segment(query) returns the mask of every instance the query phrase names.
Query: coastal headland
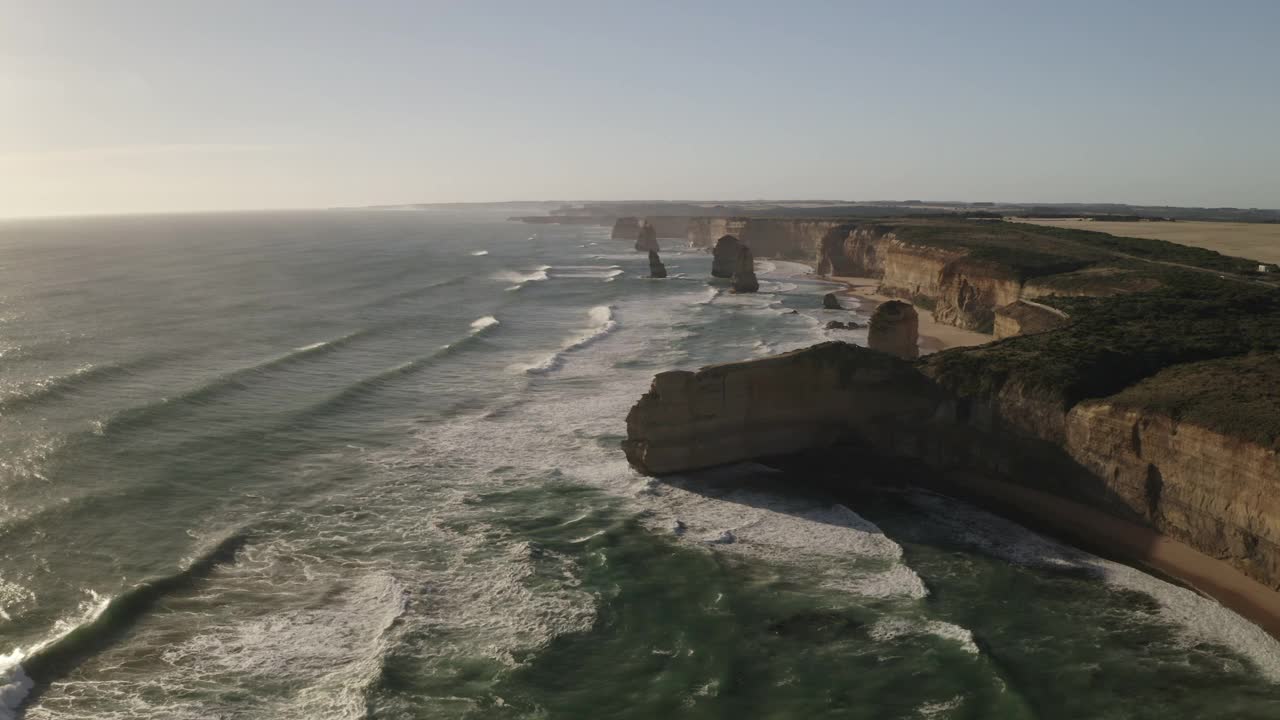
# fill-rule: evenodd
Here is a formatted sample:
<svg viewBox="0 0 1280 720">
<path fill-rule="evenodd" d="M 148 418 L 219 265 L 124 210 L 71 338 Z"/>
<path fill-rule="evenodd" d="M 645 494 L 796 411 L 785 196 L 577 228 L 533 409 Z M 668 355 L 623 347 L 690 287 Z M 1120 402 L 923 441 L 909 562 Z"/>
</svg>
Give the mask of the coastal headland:
<svg viewBox="0 0 1280 720">
<path fill-rule="evenodd" d="M 905 300 L 919 311 L 922 358 L 908 362 L 844 343 L 827 343 L 788 354 L 688 371 L 662 372 L 629 414 L 625 452 L 632 465 L 648 474 L 665 475 L 747 460 L 787 462 L 786 457 L 838 468 L 855 458 L 903 468 L 911 483 L 970 497 L 1103 552 L 1154 568 L 1212 596 L 1280 637 L 1280 396 L 1280 276 L 1264 263 L 1170 242 L 985 218 L 796 218 L 705 217 L 688 220 L 688 245 L 708 249 L 728 234 L 758 257 L 804 261 L 866 301 Z"/>
</svg>

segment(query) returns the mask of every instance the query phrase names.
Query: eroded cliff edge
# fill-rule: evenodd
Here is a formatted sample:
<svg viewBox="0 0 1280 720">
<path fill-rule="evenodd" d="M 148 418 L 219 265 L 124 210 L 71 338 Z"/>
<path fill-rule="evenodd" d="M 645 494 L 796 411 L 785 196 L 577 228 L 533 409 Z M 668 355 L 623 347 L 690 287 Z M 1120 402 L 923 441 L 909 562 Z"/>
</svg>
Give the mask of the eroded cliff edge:
<svg viewBox="0 0 1280 720">
<path fill-rule="evenodd" d="M 1162 241 L 1118 237 L 1102 233 L 987 220 L 902 218 L 877 220 L 709 217 L 690 220 L 688 238 L 692 247 L 709 248 L 721 236 L 732 235 L 750 248 L 757 257 L 810 261 L 821 276 L 877 278 L 879 294 L 902 299 L 932 312 L 937 322 L 991 334 L 999 323 L 1005 332 L 1037 332 L 1057 325 L 1051 316 L 1025 304 L 1049 296 L 1105 297 L 1154 290 L 1169 284 L 1164 277 L 1175 271 L 1213 273 L 1244 277 L 1256 272 L 1256 262 Z"/>
<path fill-rule="evenodd" d="M 738 461 L 826 451 L 832 464 L 860 462 L 850 458 L 878 456 L 924 468 L 938 485 L 962 487 L 966 477 L 981 477 L 1062 499 L 1183 543 L 1272 589 L 1280 589 L 1280 289 L 1190 274 L 1161 289 L 1113 298 L 1050 298 L 1071 319 L 1066 325 L 973 348 L 951 350 L 910 362 L 842 343 L 827 343 L 784 355 L 684 372 L 661 373 L 628 416 L 627 458 L 642 472 L 661 475 Z"/>
</svg>

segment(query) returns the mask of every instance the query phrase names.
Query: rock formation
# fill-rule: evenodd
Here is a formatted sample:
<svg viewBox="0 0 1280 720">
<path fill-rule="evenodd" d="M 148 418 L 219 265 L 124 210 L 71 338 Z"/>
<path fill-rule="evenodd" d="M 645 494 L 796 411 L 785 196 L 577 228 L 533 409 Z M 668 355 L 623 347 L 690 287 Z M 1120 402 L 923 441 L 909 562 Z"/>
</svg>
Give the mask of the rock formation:
<svg viewBox="0 0 1280 720">
<path fill-rule="evenodd" d="M 1041 333 L 1061 327 L 1069 322 L 1069 317 L 1062 311 L 1042 304 L 1027 300 L 1020 300 L 995 310 L 994 325 L 995 337 L 999 339 L 1014 336 Z"/>
<path fill-rule="evenodd" d="M 661 261 L 658 252 L 649 249 L 648 254 L 649 269 L 651 278 L 667 278 L 667 273 L 665 266 Z"/>
<path fill-rule="evenodd" d="M 722 278 L 731 278 L 737 267 L 739 249 L 741 245 L 739 239 L 731 235 L 724 235 L 717 240 L 713 251 L 713 260 L 711 272 L 713 277 Z"/>
<path fill-rule="evenodd" d="M 708 367 L 696 372 L 674 371 L 657 374 L 649 390 L 627 416 L 628 440 L 622 445 L 631 464 L 647 474 L 664 474 L 833 445 L 851 439 L 856 428 L 879 423 L 887 415 L 900 415 L 904 420 L 925 422 L 937 404 L 931 383 L 907 362 L 850 344 L 832 342 L 764 359 Z M 919 400 L 909 397 L 913 389 L 921 394 Z"/>
<path fill-rule="evenodd" d="M 904 359 L 914 359 L 918 357 L 918 314 L 911 304 L 900 301 L 888 301 L 877 307 L 869 322 L 868 347 Z"/>
<path fill-rule="evenodd" d="M 611 239 L 616 240 L 629 240 L 634 241 L 638 239 L 640 228 L 640 221 L 635 217 L 620 217 L 615 222 L 611 234 Z"/>
<path fill-rule="evenodd" d="M 840 302 L 836 293 L 826 293 L 823 298 L 823 305 L 824 309 L 841 310 L 843 307 Z"/>
<path fill-rule="evenodd" d="M 732 276 L 732 293 L 756 293 L 759 288 L 759 283 L 754 270 L 754 260 L 750 247 L 740 246 L 738 252 L 738 256 L 735 270 Z"/>
<path fill-rule="evenodd" d="M 655 227 L 647 220 L 642 222 L 638 230 L 634 249 L 640 252 L 655 252 L 660 250 L 657 238 L 657 233 Z"/>
<path fill-rule="evenodd" d="M 854 330 L 859 329 L 863 326 L 856 322 L 851 321 L 847 322 L 835 321 L 830 321 L 825 325 L 825 329 L 830 330 Z"/>
<path fill-rule="evenodd" d="M 1237 588 L 1280 589 L 1280 448 L 1216 432 L 1156 410 L 1130 407 L 1123 393 L 1066 407 L 1055 393 L 1010 382 L 999 388 L 952 388 L 936 375 L 952 359 L 936 356 L 913 363 L 844 343 L 830 342 L 777 356 L 686 371 L 661 372 L 627 416 L 627 438 L 622 445 L 629 462 L 644 474 L 661 475 L 801 453 L 808 464 L 826 462 L 840 482 L 859 483 L 846 471 L 851 463 L 880 467 L 914 481 L 1017 508 L 1061 532 L 1106 547 L 1175 575 L 1187 571 L 1192 582 L 1276 634 L 1280 624 Z M 1182 566 L 1155 551 L 1168 546 L 1165 535 L 1198 550 L 1203 563 L 1222 562 L 1209 576 L 1201 565 Z M 1165 382 L 1173 395 L 1183 392 L 1176 379 L 1145 381 L 1147 394 Z M 1123 530 L 1103 536 L 1108 523 Z"/>
</svg>

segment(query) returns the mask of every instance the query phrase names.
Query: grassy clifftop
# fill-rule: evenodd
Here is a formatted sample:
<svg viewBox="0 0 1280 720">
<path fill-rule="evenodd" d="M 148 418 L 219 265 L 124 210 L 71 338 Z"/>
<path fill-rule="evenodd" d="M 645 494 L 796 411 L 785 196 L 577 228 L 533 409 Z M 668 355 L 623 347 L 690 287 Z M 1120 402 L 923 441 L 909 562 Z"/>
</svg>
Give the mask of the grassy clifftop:
<svg viewBox="0 0 1280 720">
<path fill-rule="evenodd" d="M 1280 320 L 1280 289 L 1184 271 L 1169 271 L 1162 276 L 1164 286 L 1157 290 L 1103 298 L 1055 297 L 1039 299 L 1068 313 L 1073 320 L 1065 327 L 1048 333 L 1010 338 L 984 346 L 938 353 L 924 361 L 931 374 L 944 384 L 964 394 L 991 393 L 1010 381 L 1059 396 L 1065 408 L 1085 399 L 1113 396 L 1131 407 L 1148 407 L 1225 433 L 1272 444 L 1280 426 Z"/>
<path fill-rule="evenodd" d="M 1130 259 L 1144 262 L 1186 266 L 1235 275 L 1253 275 L 1258 263 L 1249 259 L 1231 257 L 1213 251 L 1160 240 L 1121 237 L 1099 232 L 1000 221 L 928 220 L 908 220 L 892 224 L 899 239 L 913 244 L 950 249 L 967 249 L 970 256 L 1001 262 L 1029 277 L 1055 274 L 1095 264 L 1124 264 Z"/>
</svg>

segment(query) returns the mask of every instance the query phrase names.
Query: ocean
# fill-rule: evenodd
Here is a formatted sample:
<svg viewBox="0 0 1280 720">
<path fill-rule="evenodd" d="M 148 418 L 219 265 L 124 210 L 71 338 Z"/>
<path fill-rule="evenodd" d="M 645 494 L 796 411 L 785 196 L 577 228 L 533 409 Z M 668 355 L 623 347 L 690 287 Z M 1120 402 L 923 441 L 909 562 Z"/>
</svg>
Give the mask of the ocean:
<svg viewBox="0 0 1280 720">
<path fill-rule="evenodd" d="M 831 289 L 796 263 L 760 261 L 761 293 L 739 297 L 708 283 L 710 257 L 664 241 L 668 280 L 647 279 L 647 259 L 600 228 L 517 225 L 497 211 L 333 211 L 7 221 L 0 224 L 0 719 L 276 718 L 1260 718 L 1280 718 L 1280 646 L 1257 628 L 1185 588 L 1061 544 L 953 498 L 922 491 L 889 492 L 845 502 L 763 466 L 749 464 L 657 481 L 631 471 L 619 449 L 626 413 L 657 372 L 774 354 L 832 338 L 864 343 L 864 331 L 826 331 L 820 296 Z"/>
</svg>

